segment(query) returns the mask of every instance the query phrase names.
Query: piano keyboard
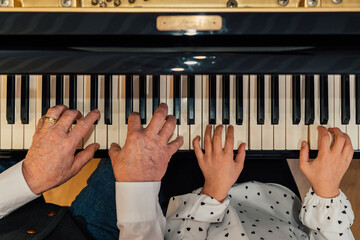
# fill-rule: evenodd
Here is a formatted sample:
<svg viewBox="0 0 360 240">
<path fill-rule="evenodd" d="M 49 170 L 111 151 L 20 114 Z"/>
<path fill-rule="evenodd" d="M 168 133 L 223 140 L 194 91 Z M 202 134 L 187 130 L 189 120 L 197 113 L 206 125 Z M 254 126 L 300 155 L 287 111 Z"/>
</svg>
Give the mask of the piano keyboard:
<svg viewBox="0 0 360 240">
<path fill-rule="evenodd" d="M 256 150 L 292 150 L 300 148 L 301 141 L 308 141 L 311 149 L 318 149 L 317 126 L 337 127 L 350 136 L 354 149 L 360 149 L 360 75 L 160 75 L 0 75 L 0 149 L 29 149 L 38 119 L 42 117 L 50 107 L 60 103 L 66 105 L 71 109 L 77 109 L 84 115 L 96 107 L 101 111 L 101 117 L 93 127 L 93 131 L 87 135 L 79 147 L 79 150 L 94 142 L 98 142 L 102 149 L 109 149 L 111 142 L 118 142 L 121 146 L 125 143 L 127 128 L 127 120 L 131 112 L 139 112 L 143 126 L 146 127 L 158 105 L 162 102 L 167 103 L 169 110 L 177 119 L 177 126 L 172 139 L 179 135 L 184 136 L 184 144 L 181 149 L 192 149 L 192 139 L 198 135 L 202 137 L 206 124 L 224 124 L 223 139 L 225 139 L 226 126 L 232 124 L 235 129 L 235 149 L 243 142 L 247 142 L 247 149 Z"/>
</svg>

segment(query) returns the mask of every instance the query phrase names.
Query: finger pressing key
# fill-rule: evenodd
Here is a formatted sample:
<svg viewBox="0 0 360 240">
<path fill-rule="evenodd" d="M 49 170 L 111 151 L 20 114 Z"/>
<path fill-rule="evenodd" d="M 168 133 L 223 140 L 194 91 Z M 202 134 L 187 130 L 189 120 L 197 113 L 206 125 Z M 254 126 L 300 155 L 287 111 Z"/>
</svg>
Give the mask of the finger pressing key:
<svg viewBox="0 0 360 240">
<path fill-rule="evenodd" d="M 332 149 L 333 150 L 338 151 L 336 152 L 341 152 L 344 146 L 346 140 L 345 135 L 343 132 L 341 132 L 339 128 L 329 128 L 328 131 L 333 134 L 334 134 L 335 138 L 334 143 Z"/>
<path fill-rule="evenodd" d="M 220 125 L 216 127 L 214 132 L 213 141 L 213 150 L 216 151 L 221 151 L 223 150 L 222 145 L 222 133 L 223 127 L 224 126 Z"/>
<path fill-rule="evenodd" d="M 204 136 L 204 141 L 205 153 L 207 153 L 211 154 L 212 150 L 212 141 L 211 137 L 212 131 L 212 125 L 208 124 L 206 127 L 205 133 Z"/>
<path fill-rule="evenodd" d="M 70 110 L 68 109 L 61 115 L 57 122 L 56 127 L 61 129 L 65 132 L 68 132 L 75 120 L 78 120 L 82 118 L 83 117 L 80 111 L 76 110 Z"/>
<path fill-rule="evenodd" d="M 160 131 L 159 134 L 160 138 L 164 140 L 166 142 L 168 142 L 171 137 L 174 133 L 174 131 L 176 127 L 176 118 L 174 116 L 170 115 L 166 117 L 166 121 L 163 127 Z"/>
<path fill-rule="evenodd" d="M 100 113 L 97 109 L 95 109 L 90 112 L 84 117 L 78 120 L 76 125 L 73 129 L 69 134 L 69 137 L 74 137 L 76 142 L 80 142 L 93 125 L 96 120 L 98 120 Z"/>
<path fill-rule="evenodd" d="M 59 119 L 62 114 L 68 109 L 66 106 L 62 105 L 57 105 L 53 107 L 52 107 L 49 109 L 44 117 L 46 117 L 50 118 L 55 119 L 55 121 Z M 49 121 L 45 121 L 43 127 L 46 128 L 52 127 L 56 124 L 53 122 Z"/>
<path fill-rule="evenodd" d="M 155 112 L 148 126 L 148 129 L 153 132 L 155 133 L 159 133 L 162 128 L 162 127 L 167 116 L 168 110 L 167 104 L 161 103 Z"/>
<path fill-rule="evenodd" d="M 231 124 L 230 126 L 229 124 L 226 136 L 225 148 L 223 149 L 227 152 L 233 152 L 234 142 L 234 128 Z"/>
<path fill-rule="evenodd" d="M 318 126 L 317 131 L 318 129 L 318 135 L 319 147 L 319 151 L 326 151 L 330 150 L 330 136 L 327 129 L 326 128 L 322 126 Z"/>
</svg>

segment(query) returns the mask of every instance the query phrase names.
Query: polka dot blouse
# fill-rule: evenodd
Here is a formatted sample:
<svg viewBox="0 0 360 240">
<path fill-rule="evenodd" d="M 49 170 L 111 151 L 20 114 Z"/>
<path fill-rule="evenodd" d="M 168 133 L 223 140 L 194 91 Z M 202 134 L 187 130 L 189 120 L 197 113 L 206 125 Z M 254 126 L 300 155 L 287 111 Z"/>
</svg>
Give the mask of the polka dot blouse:
<svg viewBox="0 0 360 240">
<path fill-rule="evenodd" d="M 211 197 L 200 193 L 202 189 L 197 189 L 193 193 L 174 197 L 170 200 L 167 212 L 167 222 L 165 232 L 165 239 L 169 240 L 176 239 L 194 239 L 198 240 L 203 239 L 215 240 L 225 239 L 274 240 L 297 239 L 326 239 L 330 240 L 355 239 L 350 229 L 354 219 L 354 214 L 349 201 L 341 191 L 339 196 L 327 199 L 317 196 L 310 188 L 302 205 L 300 200 L 292 191 L 285 187 L 277 184 L 266 184 L 258 182 L 248 182 L 232 186 L 227 198 L 221 203 Z"/>
</svg>

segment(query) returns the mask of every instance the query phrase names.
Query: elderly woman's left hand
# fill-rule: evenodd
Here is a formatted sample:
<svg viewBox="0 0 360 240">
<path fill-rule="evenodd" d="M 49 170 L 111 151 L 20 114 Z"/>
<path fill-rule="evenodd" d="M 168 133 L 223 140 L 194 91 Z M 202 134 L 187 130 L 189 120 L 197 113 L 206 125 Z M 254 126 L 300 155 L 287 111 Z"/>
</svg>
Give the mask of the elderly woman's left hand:
<svg viewBox="0 0 360 240">
<path fill-rule="evenodd" d="M 85 118 L 78 110 L 69 110 L 66 106 L 58 105 L 49 109 L 46 116 L 54 119 L 58 119 L 56 123 L 49 121 L 45 121 L 44 117 L 39 120 L 32 144 L 27 154 L 23 164 L 23 175 L 30 189 L 36 194 L 40 194 L 65 182 L 79 172 L 82 167 L 90 160 L 92 159 L 95 152 L 99 147 L 99 144 L 94 143 L 86 147 L 86 149 L 75 155 L 76 148 L 80 142 L 100 115 L 99 110 L 92 110 Z M 70 128 L 75 120 L 78 122 L 71 132 Z"/>
</svg>

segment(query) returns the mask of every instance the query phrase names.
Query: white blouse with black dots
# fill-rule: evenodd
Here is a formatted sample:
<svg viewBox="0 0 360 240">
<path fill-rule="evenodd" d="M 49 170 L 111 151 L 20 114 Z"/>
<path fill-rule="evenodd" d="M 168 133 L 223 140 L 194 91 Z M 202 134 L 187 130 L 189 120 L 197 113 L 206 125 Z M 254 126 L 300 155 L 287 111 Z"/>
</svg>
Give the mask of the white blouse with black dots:
<svg viewBox="0 0 360 240">
<path fill-rule="evenodd" d="M 235 185 L 230 190 L 226 199 L 221 203 L 206 195 L 200 194 L 201 189 L 197 189 L 193 193 L 174 197 L 170 201 L 167 212 L 167 222 L 165 232 L 165 239 L 169 240 L 178 239 L 194 240 L 207 239 L 211 240 L 226 239 L 274 240 L 297 239 L 319 239 L 337 240 L 342 239 L 346 240 L 355 239 L 350 229 L 354 219 L 354 215 L 350 203 L 344 194 L 340 190 L 340 195 L 331 199 L 322 198 L 316 195 L 311 188 L 307 194 L 302 205 L 300 200 L 292 191 L 285 187 L 277 184 L 266 184 L 258 182 L 248 182 Z"/>
</svg>

